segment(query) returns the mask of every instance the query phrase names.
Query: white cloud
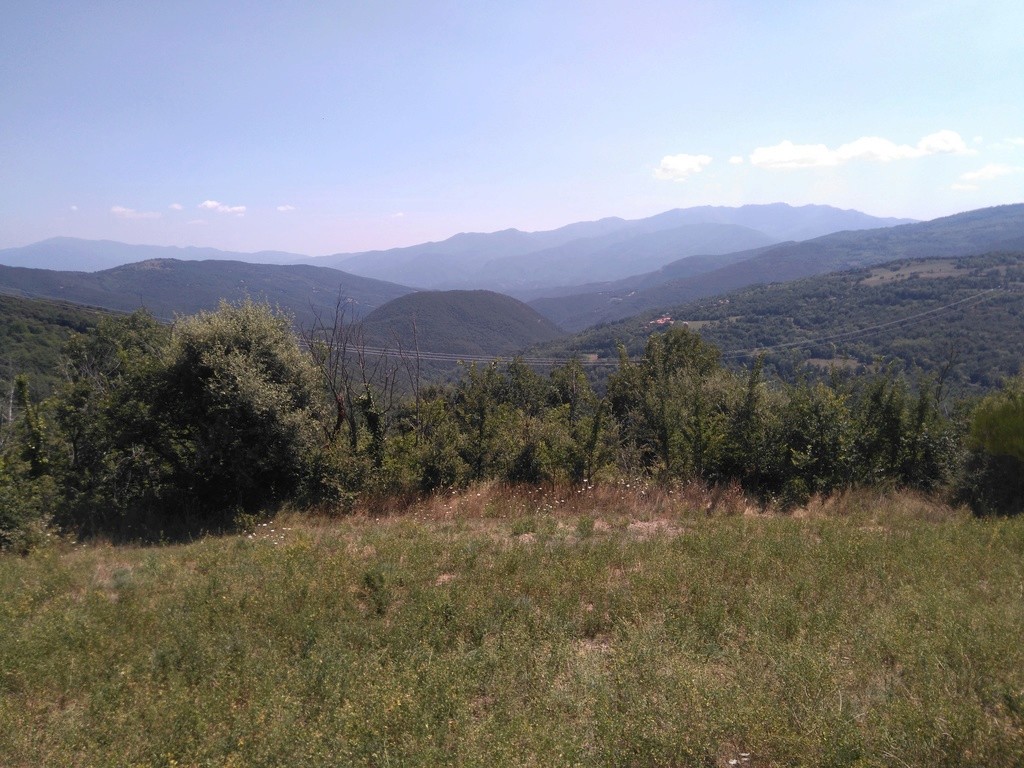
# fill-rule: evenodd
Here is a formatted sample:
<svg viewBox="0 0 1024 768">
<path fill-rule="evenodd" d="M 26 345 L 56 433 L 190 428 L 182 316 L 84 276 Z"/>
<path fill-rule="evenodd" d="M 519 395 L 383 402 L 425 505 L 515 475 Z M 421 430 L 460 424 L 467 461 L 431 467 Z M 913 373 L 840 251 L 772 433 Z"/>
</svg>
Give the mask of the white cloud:
<svg viewBox="0 0 1024 768">
<path fill-rule="evenodd" d="M 776 145 L 768 147 L 759 147 L 752 152 L 749 159 L 753 165 L 769 168 L 799 168 L 832 165 L 839 164 L 835 154 L 822 144 L 812 145 L 797 145 L 787 140 Z"/>
<path fill-rule="evenodd" d="M 957 191 L 976 191 L 980 188 L 976 185 L 959 183 L 953 183 L 950 188 Z"/>
<path fill-rule="evenodd" d="M 1007 139 L 1008 143 L 1014 146 L 1020 147 L 1024 147 L 1024 137 L 1012 137 Z"/>
<path fill-rule="evenodd" d="M 1009 166 L 1004 164 L 990 163 L 975 171 L 965 172 L 959 178 L 964 181 L 986 181 L 995 179 L 1003 176 L 1015 174 L 1024 171 L 1024 168 Z"/>
<path fill-rule="evenodd" d="M 244 215 L 246 211 L 246 206 L 231 206 L 212 200 L 206 200 L 198 206 L 199 208 L 214 211 L 221 213 Z"/>
<path fill-rule="evenodd" d="M 183 210 L 183 206 L 179 203 L 171 203 L 173 204 L 169 205 L 169 209 L 177 211 L 179 211 Z"/>
<path fill-rule="evenodd" d="M 888 162 L 901 159 L 908 159 L 930 153 L 918 147 L 912 147 L 908 145 L 898 145 L 891 141 L 880 137 L 863 137 L 839 147 L 836 151 L 836 157 L 841 162 L 858 159 L 879 162 Z"/>
<path fill-rule="evenodd" d="M 403 218 L 405 217 L 405 213 L 401 211 L 393 213 L 391 217 L 392 218 Z"/>
<path fill-rule="evenodd" d="M 79 210 L 77 205 L 73 204 L 69 207 L 72 212 L 76 212 Z"/>
<path fill-rule="evenodd" d="M 156 219 L 161 218 L 161 214 L 157 212 L 143 212 L 121 206 L 114 205 L 109 211 L 119 218 L 132 220 L 151 219 Z"/>
<path fill-rule="evenodd" d="M 955 131 L 943 130 L 923 137 L 915 146 L 897 144 L 887 139 L 879 137 L 862 137 L 832 149 L 823 144 L 805 144 L 799 145 L 787 140 L 773 146 L 756 148 L 750 155 L 750 163 L 765 168 L 782 169 L 837 166 L 853 160 L 861 160 L 887 163 L 896 160 L 915 158 L 938 154 L 975 154 Z"/>
<path fill-rule="evenodd" d="M 295 211 L 296 207 L 289 204 L 285 204 L 277 206 L 277 211 L 282 212 L 288 212 Z"/>
<path fill-rule="evenodd" d="M 666 180 L 683 181 L 690 175 L 701 172 L 712 160 L 710 156 L 702 155 L 678 154 L 663 157 L 659 166 L 654 172 L 655 178 Z"/>
<path fill-rule="evenodd" d="M 949 130 L 943 130 L 920 139 L 917 146 L 918 153 L 912 156 L 921 156 L 935 154 L 976 154 L 976 151 L 969 149 L 963 139 L 957 132 Z"/>
<path fill-rule="evenodd" d="M 737 165 L 744 163 L 744 157 L 737 155 L 735 155 L 730 157 L 728 161 L 730 164 Z"/>
</svg>

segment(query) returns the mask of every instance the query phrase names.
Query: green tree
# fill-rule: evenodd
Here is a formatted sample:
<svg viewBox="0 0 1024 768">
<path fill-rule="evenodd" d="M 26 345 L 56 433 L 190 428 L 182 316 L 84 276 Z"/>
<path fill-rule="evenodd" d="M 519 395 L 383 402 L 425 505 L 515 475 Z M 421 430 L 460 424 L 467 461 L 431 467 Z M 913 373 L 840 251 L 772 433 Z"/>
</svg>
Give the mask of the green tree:
<svg viewBox="0 0 1024 768">
<path fill-rule="evenodd" d="M 729 411 L 716 480 L 721 482 L 736 481 L 748 492 L 762 497 L 779 491 L 780 455 L 771 439 L 779 434 L 779 414 L 782 398 L 777 393 L 769 391 L 763 379 L 763 357 L 756 360 L 747 377 L 747 381 L 737 403 Z"/>
<path fill-rule="evenodd" d="M 822 383 L 803 383 L 788 387 L 774 434 L 769 440 L 768 455 L 777 457 L 767 491 L 777 494 L 784 506 L 803 504 L 814 494 L 828 494 L 849 484 L 851 469 L 851 447 L 853 428 L 846 395 Z"/>
<path fill-rule="evenodd" d="M 324 399 L 313 368 L 292 334 L 288 318 L 261 304 L 248 301 L 177 320 L 170 330 L 143 313 L 105 321 L 92 333 L 73 339 L 67 350 L 68 383 L 54 400 L 63 453 L 55 473 L 67 499 L 68 521 L 82 529 L 135 537 L 228 523 L 238 511 L 250 512 L 274 506 L 315 485 L 326 466 L 319 458 L 325 432 L 322 420 Z"/>
<path fill-rule="evenodd" d="M 291 330 L 289 318 L 264 305 L 248 300 L 236 305 L 222 303 L 217 311 L 180 319 L 174 326 L 167 362 L 155 392 L 154 415 L 173 466 L 175 496 L 205 518 L 236 509 L 251 511 L 270 507 L 297 494 L 308 477 L 310 460 L 322 442 L 323 399 L 315 370 Z"/>
<path fill-rule="evenodd" d="M 62 448 L 53 470 L 65 498 L 62 520 L 87 531 L 118 529 L 125 532 L 138 524 L 136 519 L 156 507 L 169 482 L 170 465 L 164 454 L 160 428 L 153 423 L 153 393 L 166 360 L 170 331 L 142 310 L 128 316 L 106 318 L 87 333 L 71 337 L 65 349 L 66 384 L 53 399 L 54 418 Z"/>
<path fill-rule="evenodd" d="M 994 456 L 1004 456 L 1024 462 L 1024 376 L 1017 376 L 1006 383 L 1002 390 L 983 399 L 976 408 L 972 419 L 970 435 L 972 447 L 980 448 Z"/>
<path fill-rule="evenodd" d="M 50 474 L 50 456 L 54 448 L 40 407 L 30 401 L 27 377 L 17 376 L 14 383 L 14 391 L 6 425 L 0 438 L 0 549 L 10 548 L 23 553 L 44 537 L 56 504 L 56 490 L 54 481 Z"/>
<path fill-rule="evenodd" d="M 649 338 L 643 360 L 634 364 L 626 359 L 624 349 L 620 350 L 620 370 L 609 378 L 608 394 L 612 409 L 629 449 L 647 468 L 678 477 L 712 478 L 725 431 L 724 399 L 730 376 L 721 369 L 718 350 L 685 328 L 675 328 L 664 334 L 654 334 Z"/>
<path fill-rule="evenodd" d="M 1006 382 L 1002 390 L 986 397 L 976 406 L 970 422 L 969 450 L 963 474 L 957 487 L 957 496 L 979 514 L 1019 514 L 1024 512 L 1024 376 L 1018 376 Z"/>
<path fill-rule="evenodd" d="M 574 358 L 565 365 L 554 369 L 551 374 L 550 404 L 555 408 L 557 417 L 563 421 L 568 444 L 561 462 L 571 482 L 594 479 L 597 471 L 610 460 L 608 403 L 596 396 L 579 361 Z"/>
</svg>

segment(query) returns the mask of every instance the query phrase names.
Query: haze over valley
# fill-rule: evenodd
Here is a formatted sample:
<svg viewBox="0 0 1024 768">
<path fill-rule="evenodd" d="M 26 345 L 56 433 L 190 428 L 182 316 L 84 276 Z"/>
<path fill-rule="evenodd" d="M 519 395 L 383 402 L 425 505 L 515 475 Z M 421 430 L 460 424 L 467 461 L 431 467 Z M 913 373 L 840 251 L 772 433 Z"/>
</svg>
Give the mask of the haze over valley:
<svg viewBox="0 0 1024 768">
<path fill-rule="evenodd" d="M 448 378 L 459 360 L 483 360 L 524 354 L 564 360 L 579 352 L 613 362 L 620 341 L 638 354 L 637 339 L 666 328 L 651 318 L 696 319 L 688 305 L 707 297 L 733 302 L 732 293 L 750 286 L 774 285 L 797 303 L 785 310 L 777 306 L 744 312 L 744 322 L 769 322 L 782 310 L 794 316 L 822 311 L 816 292 L 784 292 L 802 278 L 840 274 L 882 263 L 958 264 L 958 259 L 996 254 L 1024 254 L 1024 203 L 970 211 L 926 222 L 889 221 L 828 207 L 773 205 L 734 208 L 706 207 L 679 209 L 638 221 L 615 219 L 570 224 L 553 231 L 530 233 L 511 231 L 457 235 L 447 240 L 377 253 L 318 257 L 262 252 L 251 254 L 61 239 L 0 251 L 0 292 L 15 296 L 60 301 L 124 312 L 142 308 L 163 319 L 216 309 L 222 301 L 262 300 L 292 316 L 295 329 L 307 331 L 335 317 L 346 323 L 363 322 L 358 338 L 373 349 L 399 349 L 429 356 L 433 373 Z M 967 386 L 991 386 L 1013 372 L 1022 355 L 1020 325 L 1009 314 L 985 327 L 987 349 L 1002 345 L 1009 356 L 984 371 L 980 360 L 956 374 Z M 904 355 L 904 366 L 932 370 L 941 354 L 931 348 L 918 358 Z M 749 350 L 804 340 L 802 333 L 789 338 L 775 336 L 744 340 Z M 927 295 L 957 301 L 969 295 L 962 279 Z M 8 265 L 93 265 L 119 262 L 118 266 L 91 272 Z M 1002 298 L 1012 302 L 1020 284 L 1006 275 L 1000 282 L 971 285 L 1011 292 Z M 830 333 L 855 333 L 870 325 L 870 317 L 830 329 Z M 929 300 L 900 309 L 904 317 L 942 305 Z M 835 347 L 825 360 L 845 360 L 850 353 Z M 870 354 L 894 355 L 898 350 L 882 346 Z M 382 280 L 418 276 L 420 283 Z M 745 347 L 725 342 L 727 354 Z M 864 295 L 854 302 L 884 301 Z M 964 275 L 956 269 L 942 277 Z"/>
</svg>

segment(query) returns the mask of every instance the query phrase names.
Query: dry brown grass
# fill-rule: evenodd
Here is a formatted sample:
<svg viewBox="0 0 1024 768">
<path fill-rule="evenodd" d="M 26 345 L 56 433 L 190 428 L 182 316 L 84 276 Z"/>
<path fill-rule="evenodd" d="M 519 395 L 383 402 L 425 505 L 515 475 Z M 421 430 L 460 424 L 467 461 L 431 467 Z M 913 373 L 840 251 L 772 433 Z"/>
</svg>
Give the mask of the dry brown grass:
<svg viewBox="0 0 1024 768">
<path fill-rule="evenodd" d="M 710 486 L 695 482 L 664 485 L 642 481 L 622 480 L 614 483 L 598 484 L 527 486 L 488 481 L 471 487 L 423 496 L 408 496 L 392 499 L 387 505 L 377 498 L 357 502 L 348 516 L 291 512 L 278 515 L 274 523 L 256 527 L 255 538 L 262 538 L 298 527 L 323 536 L 338 532 L 338 519 L 367 520 L 393 518 L 420 521 L 456 521 L 470 525 L 475 521 L 544 516 L 568 522 L 584 517 L 592 519 L 595 531 L 617 528 L 645 535 L 654 530 L 665 530 L 678 520 L 711 517 L 791 517 L 795 519 L 862 518 L 866 525 L 873 521 L 942 522 L 968 519 L 971 515 L 965 507 L 953 508 L 941 499 L 915 491 L 863 488 L 851 489 L 828 496 L 815 495 L 805 506 L 786 511 L 752 500 L 738 485 Z"/>
<path fill-rule="evenodd" d="M 940 499 L 910 490 L 893 490 L 887 491 L 869 488 L 859 488 L 847 490 L 827 497 L 814 496 L 807 505 L 793 511 L 792 516 L 799 519 L 809 519 L 839 517 L 863 518 L 866 523 L 897 520 L 909 522 L 929 522 L 936 523 L 970 519 L 971 513 L 964 507 L 953 507 Z"/>
</svg>

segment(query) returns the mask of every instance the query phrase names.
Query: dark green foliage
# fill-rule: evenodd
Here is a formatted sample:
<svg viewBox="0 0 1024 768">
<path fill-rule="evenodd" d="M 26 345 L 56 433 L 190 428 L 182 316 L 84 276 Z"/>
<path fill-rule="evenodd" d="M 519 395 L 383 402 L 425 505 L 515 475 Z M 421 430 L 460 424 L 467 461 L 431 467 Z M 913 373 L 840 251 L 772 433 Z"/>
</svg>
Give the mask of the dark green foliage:
<svg viewBox="0 0 1024 768">
<path fill-rule="evenodd" d="M 347 345 L 325 344 L 339 355 L 301 351 L 285 317 L 249 300 L 162 326 L 144 313 L 102 321 L 92 333 L 73 338 L 67 349 L 68 382 L 57 395 L 37 405 L 19 388 L 17 415 L 3 432 L 1 497 L 22 500 L 21 510 L 5 512 L 2 525 L 11 530 L 50 515 L 83 531 L 138 537 L 224 527 L 289 502 L 336 512 L 348 510 L 359 495 L 375 503 L 489 481 L 535 485 L 627 478 L 739 488 L 762 503 L 793 507 L 853 486 L 902 487 L 931 492 L 947 489 L 964 451 L 959 421 L 944 416 L 947 405 L 936 384 L 907 381 L 899 372 L 784 383 L 766 375 L 761 360 L 740 374 L 723 367 L 718 348 L 682 326 L 649 337 L 642 359 L 623 357 L 602 398 L 594 392 L 577 360 L 542 376 L 520 360 L 468 366 L 454 385 L 417 387 L 415 400 L 395 397 L 396 364 L 347 355 Z M 986 480 L 979 509 L 1007 510 L 1023 471 L 1006 474 L 1006 461 L 1019 462 L 1019 385 L 985 402 L 976 413 L 972 477 Z"/>
<path fill-rule="evenodd" d="M 28 551 L 44 533 L 44 528 L 49 519 L 56 491 L 53 479 L 49 476 L 50 464 L 49 457 L 51 440 L 39 407 L 30 401 L 27 378 L 20 376 L 15 381 L 6 423 L 0 424 L 0 549 L 12 548 L 19 551 Z"/>
<path fill-rule="evenodd" d="M 295 497 L 306 484 L 318 485 L 308 468 L 318 464 L 321 396 L 313 369 L 290 331 L 289 319 L 251 301 L 179 320 L 172 329 L 160 325 L 144 313 L 103 321 L 93 333 L 73 339 L 67 350 L 69 383 L 51 402 L 59 439 L 52 449 L 52 473 L 67 496 L 60 512 L 63 521 L 87 532 L 102 531 L 126 537 L 224 525 L 239 513 L 253 513 Z"/>
<path fill-rule="evenodd" d="M 1008 381 L 1002 390 L 985 398 L 977 406 L 971 418 L 968 458 L 958 491 L 961 498 L 979 514 L 1020 514 L 1024 509 L 1024 375 Z"/>
<path fill-rule="evenodd" d="M 827 494 L 850 483 L 853 467 L 850 443 L 857 430 L 850 413 L 847 396 L 821 383 L 804 383 L 790 386 L 772 437 L 767 447 L 768 454 L 775 457 L 773 469 L 764 480 L 760 493 L 766 495 L 776 494 L 784 506 L 803 504 L 815 493 Z"/>
<path fill-rule="evenodd" d="M 648 337 L 664 329 L 653 322 L 665 314 L 699 332 L 703 338 L 721 349 L 725 365 L 744 366 L 763 354 L 765 371 L 793 381 L 802 372 L 818 370 L 826 377 L 831 367 L 854 372 L 876 370 L 878 360 L 893 364 L 915 379 L 930 376 L 940 382 L 944 394 L 976 394 L 995 389 L 1005 377 L 1015 375 L 1024 357 L 1024 303 L 1020 289 L 1024 282 L 1024 252 L 946 259 L 906 260 L 854 271 L 756 287 L 646 313 L 624 321 L 594 327 L 571 338 L 536 348 L 531 354 L 558 356 L 593 354 L 615 361 L 620 343 L 630 355 L 642 355 Z"/>
<path fill-rule="evenodd" d="M 310 321 L 314 310 L 330 309 L 339 293 L 349 298 L 351 308 L 358 316 L 412 290 L 399 285 L 361 277 L 330 268 L 307 265 L 271 265 L 222 260 L 184 261 L 173 259 L 152 259 L 97 272 L 68 272 L 0 266 L 0 291 L 37 296 L 123 311 L 145 308 L 158 317 L 169 319 L 176 315 L 215 310 L 222 300 L 241 301 L 249 297 L 283 306 L 302 321 Z"/>
<path fill-rule="evenodd" d="M 160 500 L 171 467 L 161 452 L 160 428 L 152 421 L 153 396 L 171 332 L 142 311 L 130 316 L 105 318 L 92 332 L 71 338 L 66 350 L 66 384 L 52 401 L 55 426 L 61 440 L 54 452 L 54 470 L 67 497 L 60 513 L 62 520 L 91 531 L 121 527 L 130 516 L 145 513 Z"/>
<path fill-rule="evenodd" d="M 203 313 L 176 323 L 166 365 L 154 394 L 155 421 L 164 427 L 176 489 L 187 488 L 181 503 L 196 506 L 203 516 L 231 509 L 251 511 L 277 504 L 295 495 L 305 477 L 305 464 L 318 446 L 320 396 L 314 371 L 290 331 L 288 318 L 247 300 L 238 306 L 224 304 L 216 313 Z"/>
<path fill-rule="evenodd" d="M 94 326 L 105 313 L 64 303 L 0 295 L 0 390 L 7 396 L 14 379 L 19 374 L 26 375 L 34 392 L 38 395 L 49 394 L 60 382 L 60 357 L 63 346 L 73 333 L 82 333 Z"/>
<path fill-rule="evenodd" d="M 465 459 L 466 452 L 463 446 L 464 436 L 452 412 L 453 408 L 445 398 L 440 396 L 426 401 L 421 412 L 421 428 L 415 454 L 419 464 L 418 483 L 422 490 L 429 492 L 450 488 L 458 488 L 466 483 L 470 475 L 470 468 Z"/>
<path fill-rule="evenodd" d="M 574 482 L 586 481 L 595 477 L 596 471 L 610 461 L 609 432 L 609 408 L 606 401 L 597 398 L 578 360 L 573 359 L 563 367 L 555 369 L 551 375 L 552 390 L 549 399 L 560 419 L 564 419 L 567 435 L 565 466 L 569 479 Z"/>
<path fill-rule="evenodd" d="M 442 352 L 455 355 L 481 355 L 496 356 L 514 354 L 527 347 L 563 336 L 564 332 L 529 306 L 508 296 L 490 291 L 422 291 L 399 297 L 374 310 L 362 321 L 362 330 L 369 345 L 379 347 L 394 347 L 397 340 L 403 350 L 414 352 L 418 343 L 424 352 Z"/>
</svg>

